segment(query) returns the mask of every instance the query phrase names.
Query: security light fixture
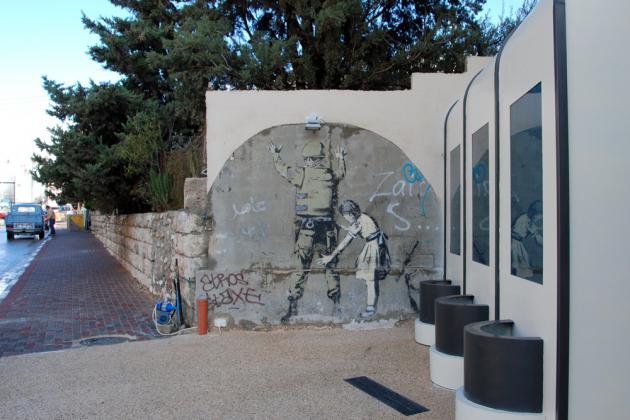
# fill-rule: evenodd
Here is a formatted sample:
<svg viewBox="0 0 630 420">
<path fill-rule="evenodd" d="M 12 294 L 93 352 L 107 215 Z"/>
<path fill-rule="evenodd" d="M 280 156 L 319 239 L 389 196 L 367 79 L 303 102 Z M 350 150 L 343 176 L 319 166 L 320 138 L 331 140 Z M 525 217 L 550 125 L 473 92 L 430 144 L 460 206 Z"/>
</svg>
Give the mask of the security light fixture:
<svg viewBox="0 0 630 420">
<path fill-rule="evenodd" d="M 321 127 L 322 121 L 318 115 L 313 113 L 308 116 L 307 119 L 305 127 L 306 130 L 311 130 L 315 131 L 321 129 Z"/>
</svg>

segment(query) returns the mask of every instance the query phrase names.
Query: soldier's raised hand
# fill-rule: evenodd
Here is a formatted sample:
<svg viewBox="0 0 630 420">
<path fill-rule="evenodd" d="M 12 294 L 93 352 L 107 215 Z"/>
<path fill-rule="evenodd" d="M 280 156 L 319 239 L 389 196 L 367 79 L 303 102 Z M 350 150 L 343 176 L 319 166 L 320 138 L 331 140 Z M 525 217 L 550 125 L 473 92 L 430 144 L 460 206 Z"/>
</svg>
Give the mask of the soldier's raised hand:
<svg viewBox="0 0 630 420">
<path fill-rule="evenodd" d="M 280 153 L 282 149 L 283 146 L 281 145 L 277 145 L 272 142 L 270 142 L 268 148 L 269 152 L 274 153 Z"/>
<path fill-rule="evenodd" d="M 343 160 L 347 154 L 347 151 L 343 148 L 341 144 L 337 147 L 335 154 L 335 156 L 339 159 Z"/>
</svg>

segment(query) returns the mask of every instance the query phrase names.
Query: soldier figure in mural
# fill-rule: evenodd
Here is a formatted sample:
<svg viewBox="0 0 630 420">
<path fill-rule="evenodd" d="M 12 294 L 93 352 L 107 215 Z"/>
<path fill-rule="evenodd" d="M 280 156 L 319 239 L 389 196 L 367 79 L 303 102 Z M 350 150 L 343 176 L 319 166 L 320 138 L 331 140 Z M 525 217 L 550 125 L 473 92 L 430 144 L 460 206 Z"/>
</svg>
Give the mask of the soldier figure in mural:
<svg viewBox="0 0 630 420">
<path fill-rule="evenodd" d="M 310 141 L 303 148 L 304 167 L 289 167 L 282 160 L 280 154 L 282 146 L 271 143 L 268 148 L 273 157 L 274 165 L 278 173 L 296 187 L 296 235 L 295 254 L 302 269 L 292 274 L 288 309 L 281 322 L 288 322 L 292 316 L 297 315 L 297 302 L 301 298 L 315 252 L 321 255 L 332 253 L 337 245 L 337 226 L 334 219 L 334 210 L 337 199 L 337 185 L 346 174 L 345 151 L 340 145 L 335 152 L 336 168 L 332 168 L 332 161 L 326 166 L 324 146 L 320 141 Z M 327 294 L 334 304 L 334 314 L 339 315 L 340 287 L 339 274 L 335 272 L 337 258 L 332 258 L 325 265 L 325 276 L 327 284 Z"/>
</svg>

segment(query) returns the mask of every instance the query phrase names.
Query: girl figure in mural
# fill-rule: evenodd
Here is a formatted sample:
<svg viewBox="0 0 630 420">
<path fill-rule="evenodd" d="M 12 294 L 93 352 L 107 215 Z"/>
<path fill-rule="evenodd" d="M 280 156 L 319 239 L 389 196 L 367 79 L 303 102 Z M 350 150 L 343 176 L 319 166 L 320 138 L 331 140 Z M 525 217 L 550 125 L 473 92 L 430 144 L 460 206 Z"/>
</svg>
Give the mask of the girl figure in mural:
<svg viewBox="0 0 630 420">
<path fill-rule="evenodd" d="M 529 238 L 533 238 L 536 244 L 540 246 L 543 246 L 542 221 L 543 216 L 542 211 L 542 203 L 539 199 L 530 204 L 527 211 L 516 218 L 512 225 L 511 234 L 511 273 L 519 277 L 528 279 L 537 280 L 536 272 L 533 270 L 541 268 L 531 266 L 530 256 L 524 241 Z"/>
<path fill-rule="evenodd" d="M 387 237 L 379 228 L 375 220 L 367 214 L 361 212 L 359 205 L 351 200 L 346 200 L 339 206 L 339 211 L 350 226 L 346 236 L 330 255 L 325 255 L 317 261 L 321 265 L 326 265 L 340 254 L 357 236 L 361 236 L 366 242 L 356 261 L 356 278 L 365 280 L 367 288 L 367 303 L 366 310 L 359 315 L 364 319 L 375 314 L 379 291 L 378 282 L 386 277 L 389 271 L 391 263 L 386 241 Z"/>
</svg>

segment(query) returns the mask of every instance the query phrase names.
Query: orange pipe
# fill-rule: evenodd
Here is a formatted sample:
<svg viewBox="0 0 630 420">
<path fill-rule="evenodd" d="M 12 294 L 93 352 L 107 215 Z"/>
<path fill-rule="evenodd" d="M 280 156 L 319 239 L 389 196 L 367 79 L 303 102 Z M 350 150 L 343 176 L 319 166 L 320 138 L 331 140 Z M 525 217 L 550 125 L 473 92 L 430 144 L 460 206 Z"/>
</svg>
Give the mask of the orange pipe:
<svg viewBox="0 0 630 420">
<path fill-rule="evenodd" d="M 207 334 L 208 330 L 208 299 L 197 299 L 198 325 L 198 334 L 203 335 Z"/>
</svg>

